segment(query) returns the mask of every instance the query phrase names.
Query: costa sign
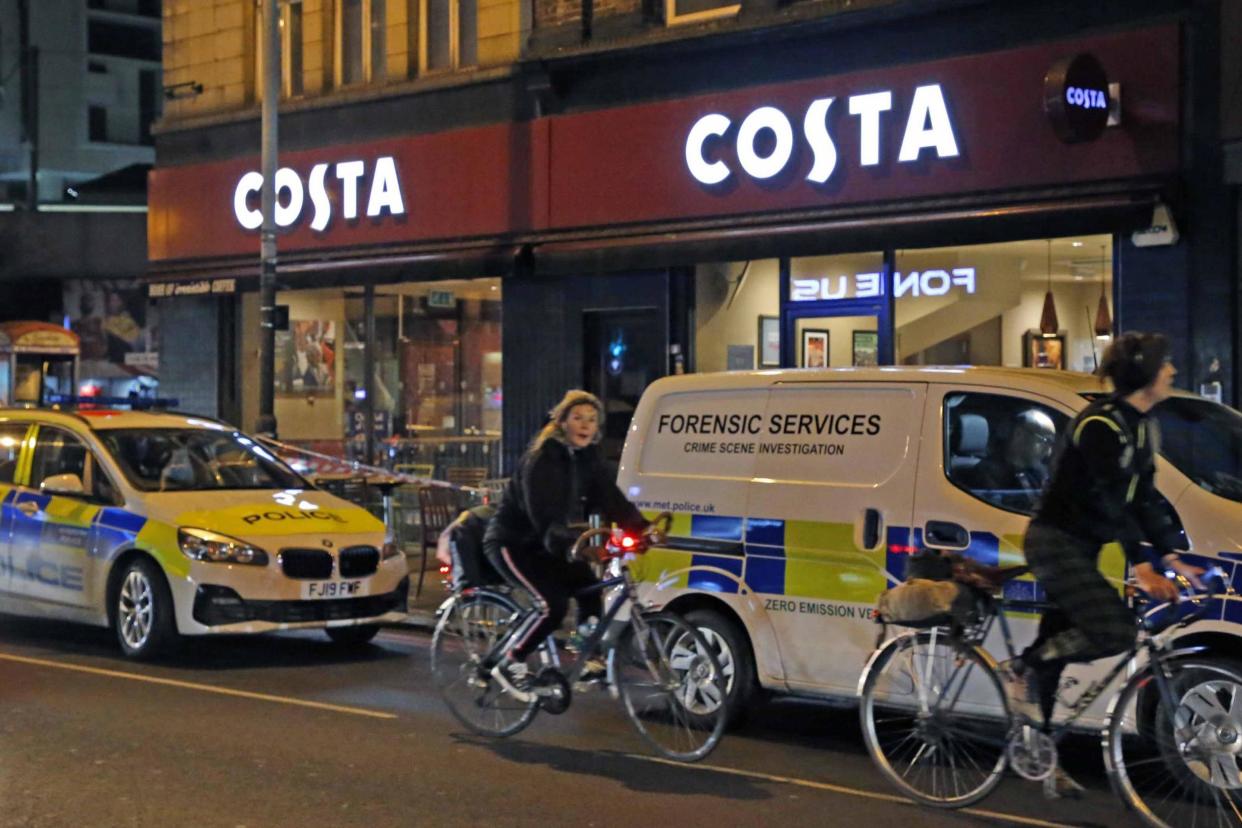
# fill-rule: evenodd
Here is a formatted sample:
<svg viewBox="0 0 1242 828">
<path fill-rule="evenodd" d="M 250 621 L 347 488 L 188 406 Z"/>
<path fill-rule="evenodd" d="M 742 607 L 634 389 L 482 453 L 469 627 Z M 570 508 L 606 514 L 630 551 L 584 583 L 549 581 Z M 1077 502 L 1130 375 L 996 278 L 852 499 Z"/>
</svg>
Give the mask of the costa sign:
<svg viewBox="0 0 1242 828">
<path fill-rule="evenodd" d="M 307 195 L 311 203 L 311 229 L 320 232 L 326 230 L 332 218 L 334 194 L 344 220 L 358 219 L 362 184 L 366 182 L 366 200 L 365 213 L 368 218 L 380 218 L 386 211 L 391 215 L 405 215 L 406 209 L 394 158 L 390 156 L 375 158 L 368 176 L 367 163 L 361 160 L 314 164 L 305 183 L 294 169 L 287 167 L 278 168 L 274 178 L 276 197 L 274 216 L 277 226 L 288 229 L 302 219 Z M 251 171 L 244 174 L 236 184 L 233 196 L 234 214 L 239 224 L 246 230 L 257 230 L 263 225 L 258 196 L 265 180 L 260 172 Z M 329 180 L 328 172 L 331 168 L 333 174 Z"/>
<path fill-rule="evenodd" d="M 1111 108 L 1111 101 L 1108 76 L 1101 63 L 1094 55 L 1084 53 L 1058 60 L 1047 72 L 1044 83 L 1044 108 L 1056 134 L 1065 143 L 1078 143 L 1097 140 L 1107 127 Z"/>
<path fill-rule="evenodd" d="M 785 169 L 793 155 L 795 138 L 793 125 L 789 117 L 777 107 L 761 106 L 743 118 L 734 135 L 737 164 L 746 175 L 759 180 L 771 179 Z M 959 143 L 940 84 L 917 86 L 912 95 L 897 159 L 898 163 L 917 163 L 927 150 L 940 160 L 959 156 Z M 690 129 L 685 142 L 685 162 L 692 176 L 703 185 L 717 185 L 728 179 L 735 171 L 719 152 L 719 146 L 732 130 L 733 120 L 725 114 L 713 113 L 700 117 Z M 836 144 L 829 128 L 828 116 L 836 100 L 833 96 L 812 100 L 801 118 L 802 140 L 814 155 L 814 162 L 805 179 L 819 185 L 827 182 L 838 168 L 839 159 Z M 859 137 L 859 166 L 869 167 L 881 164 L 881 121 L 893 108 L 893 94 L 890 90 L 849 96 L 845 105 L 857 126 Z M 766 132 L 771 136 L 761 143 L 759 139 Z"/>
</svg>

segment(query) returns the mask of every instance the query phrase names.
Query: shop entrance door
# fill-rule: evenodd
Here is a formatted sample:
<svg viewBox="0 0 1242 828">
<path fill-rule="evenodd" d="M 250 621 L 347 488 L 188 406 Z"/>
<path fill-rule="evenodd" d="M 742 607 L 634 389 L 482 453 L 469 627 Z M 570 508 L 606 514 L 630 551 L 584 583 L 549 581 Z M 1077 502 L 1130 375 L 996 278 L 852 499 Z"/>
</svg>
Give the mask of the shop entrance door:
<svg viewBox="0 0 1242 828">
<path fill-rule="evenodd" d="M 892 363 L 883 310 L 871 303 L 838 302 L 828 306 L 800 306 L 786 310 L 783 318 L 781 351 L 783 367 L 811 368 L 864 367 Z"/>
<path fill-rule="evenodd" d="M 585 312 L 583 344 L 584 388 L 599 397 L 604 407 L 603 437 L 601 443 L 601 453 L 609 461 L 618 462 L 629 425 L 642 393 L 649 384 L 665 374 L 664 341 L 663 326 L 651 322 L 660 316 L 657 308 L 627 308 L 627 309 Z"/>
</svg>

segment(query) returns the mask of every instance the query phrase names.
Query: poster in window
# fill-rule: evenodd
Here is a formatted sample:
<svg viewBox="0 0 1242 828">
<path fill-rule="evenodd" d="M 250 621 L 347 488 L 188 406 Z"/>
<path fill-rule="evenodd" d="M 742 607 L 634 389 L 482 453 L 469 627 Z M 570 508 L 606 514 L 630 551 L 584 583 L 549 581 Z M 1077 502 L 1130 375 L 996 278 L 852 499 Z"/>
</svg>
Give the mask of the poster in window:
<svg viewBox="0 0 1242 828">
<path fill-rule="evenodd" d="M 290 323 L 290 330 L 286 332 L 276 332 L 276 391 L 283 394 L 329 396 L 334 393 L 336 337 L 336 326 L 334 321 L 318 320 L 295 320 Z"/>
<path fill-rule="evenodd" d="M 852 335 L 852 365 L 860 367 L 870 367 L 878 365 L 878 332 L 874 330 L 853 330 Z"/>
<path fill-rule="evenodd" d="M 821 368 L 828 367 L 829 361 L 829 331 L 818 329 L 804 329 L 802 333 L 802 367 L 811 368 Z"/>
<path fill-rule="evenodd" d="M 1065 334 L 1045 335 L 1036 330 L 1030 330 L 1024 333 L 1023 366 L 1056 370 L 1061 370 L 1065 368 L 1065 343 L 1066 339 Z"/>
<path fill-rule="evenodd" d="M 776 316 L 760 316 L 758 322 L 758 337 L 759 367 L 778 367 L 780 363 L 780 319 Z"/>
</svg>

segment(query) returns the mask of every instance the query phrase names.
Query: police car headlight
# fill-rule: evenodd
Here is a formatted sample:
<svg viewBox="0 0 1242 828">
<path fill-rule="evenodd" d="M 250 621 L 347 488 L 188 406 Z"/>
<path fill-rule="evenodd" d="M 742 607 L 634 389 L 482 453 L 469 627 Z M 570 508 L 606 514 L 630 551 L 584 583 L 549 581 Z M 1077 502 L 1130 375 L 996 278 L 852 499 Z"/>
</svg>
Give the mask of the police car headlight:
<svg viewBox="0 0 1242 828">
<path fill-rule="evenodd" d="M 205 530 L 193 528 L 181 528 L 178 532 L 179 547 L 186 556 L 194 560 L 222 563 L 233 563 L 262 566 L 268 565 L 268 557 L 265 551 L 237 539 Z"/>
<path fill-rule="evenodd" d="M 402 552 L 394 540 L 388 539 L 383 545 L 381 553 L 381 560 L 387 560 L 396 557 Z"/>
</svg>

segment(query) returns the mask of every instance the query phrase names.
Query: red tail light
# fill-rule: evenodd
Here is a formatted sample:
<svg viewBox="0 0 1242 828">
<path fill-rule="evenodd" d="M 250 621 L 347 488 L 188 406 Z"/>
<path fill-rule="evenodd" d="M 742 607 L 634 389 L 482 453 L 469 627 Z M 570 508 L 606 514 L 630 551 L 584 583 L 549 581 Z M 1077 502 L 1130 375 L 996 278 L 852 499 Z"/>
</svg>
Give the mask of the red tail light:
<svg viewBox="0 0 1242 828">
<path fill-rule="evenodd" d="M 636 543 L 635 539 L 631 536 L 627 535 L 621 538 L 621 547 L 624 549 L 630 549 L 634 547 Z"/>
<path fill-rule="evenodd" d="M 445 564 L 441 564 L 439 568 L 439 573 L 443 576 L 447 576 L 451 574 L 452 569 L 451 565 Z"/>
</svg>

